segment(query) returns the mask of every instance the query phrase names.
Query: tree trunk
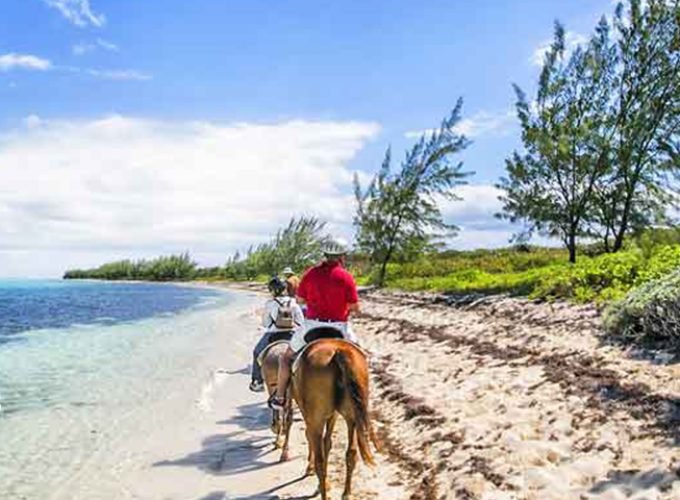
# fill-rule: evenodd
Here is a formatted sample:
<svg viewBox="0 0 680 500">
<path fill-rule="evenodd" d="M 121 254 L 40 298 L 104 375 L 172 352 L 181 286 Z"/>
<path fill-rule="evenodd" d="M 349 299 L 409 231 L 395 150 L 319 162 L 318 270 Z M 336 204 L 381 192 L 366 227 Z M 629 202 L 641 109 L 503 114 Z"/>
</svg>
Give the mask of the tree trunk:
<svg viewBox="0 0 680 500">
<path fill-rule="evenodd" d="M 567 243 L 569 254 L 569 262 L 573 264 L 576 262 L 576 237 L 574 232 L 572 231 L 569 236 L 568 239 L 568 245 Z"/>
<path fill-rule="evenodd" d="M 630 214 L 632 207 L 632 194 L 629 194 L 626 199 L 621 220 L 621 223 L 617 232 L 616 231 L 615 240 L 613 246 L 613 251 L 614 253 L 620 250 L 623 246 L 625 235 L 628 229 L 628 223 Z"/>
<path fill-rule="evenodd" d="M 386 267 L 389 259 L 385 258 L 382 262 L 380 266 L 380 268 L 377 285 L 379 287 L 383 287 L 384 285 L 386 273 Z"/>
</svg>

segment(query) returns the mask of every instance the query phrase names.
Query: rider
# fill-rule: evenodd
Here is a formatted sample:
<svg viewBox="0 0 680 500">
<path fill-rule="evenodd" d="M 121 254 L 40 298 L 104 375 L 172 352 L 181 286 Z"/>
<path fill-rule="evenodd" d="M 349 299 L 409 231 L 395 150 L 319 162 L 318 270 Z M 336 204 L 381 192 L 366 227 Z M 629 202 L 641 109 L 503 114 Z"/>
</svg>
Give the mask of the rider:
<svg viewBox="0 0 680 500">
<path fill-rule="evenodd" d="M 251 375 L 251 381 L 249 387 L 251 391 L 260 392 L 264 391 L 264 385 L 260 367 L 258 361 L 258 357 L 269 344 L 271 340 L 272 335 L 276 333 L 290 331 L 303 326 L 304 318 L 301 310 L 295 299 L 284 295 L 287 286 L 279 277 L 275 276 L 268 282 L 268 288 L 272 296 L 265 304 L 265 308 L 262 320 L 262 325 L 264 332 L 253 351 L 253 359 Z M 281 324 L 283 320 L 279 319 L 279 314 L 282 308 L 287 308 L 290 313 L 293 325 L 290 326 Z"/>
<path fill-rule="evenodd" d="M 323 248 L 325 260 L 308 270 L 303 276 L 298 289 L 298 302 L 307 305 L 305 316 L 305 327 L 295 331 L 288 350 L 282 355 L 279 365 L 277 390 L 270 400 L 270 405 L 274 410 L 283 408 L 293 358 L 306 345 L 305 334 L 316 328 L 335 328 L 348 340 L 357 344 L 357 340 L 348 322 L 350 314 L 359 311 L 357 288 L 353 276 L 343 267 L 347 250 L 347 244 L 340 239 L 329 241 Z"/>
<path fill-rule="evenodd" d="M 282 272 L 285 279 L 286 287 L 287 294 L 291 297 L 296 297 L 298 286 L 299 288 L 300 279 L 294 272 L 291 267 L 286 267 Z"/>
</svg>

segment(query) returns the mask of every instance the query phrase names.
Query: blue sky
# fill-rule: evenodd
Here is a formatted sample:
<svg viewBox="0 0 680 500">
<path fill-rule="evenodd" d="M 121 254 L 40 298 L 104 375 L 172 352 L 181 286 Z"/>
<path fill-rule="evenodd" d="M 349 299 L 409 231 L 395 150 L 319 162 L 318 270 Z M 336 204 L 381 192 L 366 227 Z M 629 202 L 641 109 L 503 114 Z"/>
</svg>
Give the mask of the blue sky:
<svg viewBox="0 0 680 500">
<path fill-rule="evenodd" d="M 127 0 L 7 0 L 0 10 L 0 275 L 58 275 L 67 266 L 96 264 L 111 258 L 147 256 L 189 248 L 204 264 L 221 263 L 227 253 L 263 238 L 293 214 L 315 213 L 329 220 L 333 231 L 351 235 L 350 175 L 355 171 L 370 173 L 379 166 L 385 148 L 392 144 L 396 160 L 410 143 L 411 133 L 435 126 L 461 95 L 465 100 L 463 130 L 475 141 L 460 159 L 475 173 L 461 203 L 443 208 L 448 218 L 464 228 L 452 245 L 465 248 L 504 244 L 512 230 L 491 217 L 497 206 L 492 185 L 502 172 L 504 157 L 518 146 L 511 82 L 530 90 L 537 76 L 536 53 L 551 37 L 554 19 L 562 20 L 576 43 L 591 31 L 600 16 L 613 10 L 611 0 L 443 1 L 408 2 L 207 0 L 148 2 Z"/>
</svg>

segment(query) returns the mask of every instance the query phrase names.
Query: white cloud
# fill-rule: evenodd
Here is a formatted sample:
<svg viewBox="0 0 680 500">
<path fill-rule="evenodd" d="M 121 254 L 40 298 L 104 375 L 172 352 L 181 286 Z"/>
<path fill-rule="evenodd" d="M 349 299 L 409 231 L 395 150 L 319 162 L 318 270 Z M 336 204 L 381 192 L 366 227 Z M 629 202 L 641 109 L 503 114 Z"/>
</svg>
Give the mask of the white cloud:
<svg viewBox="0 0 680 500">
<path fill-rule="evenodd" d="M 56 9 L 69 21 L 73 24 L 79 27 L 86 27 L 88 26 L 101 27 L 105 24 L 106 20 L 104 15 L 94 13 L 90 5 L 89 0 L 43 0 L 47 5 Z"/>
<path fill-rule="evenodd" d="M 32 114 L 24 118 L 23 122 L 26 127 L 29 128 L 35 128 L 41 126 L 44 122 L 38 115 Z"/>
<path fill-rule="evenodd" d="M 13 70 L 16 69 L 22 69 L 44 71 L 51 68 L 51 62 L 48 60 L 34 55 L 11 53 L 0 55 L 0 72 Z"/>
<path fill-rule="evenodd" d="M 456 133 L 464 135 L 469 138 L 487 135 L 504 135 L 510 131 L 514 122 L 515 115 L 512 111 L 494 112 L 481 111 L 468 118 L 463 119 L 453 128 Z M 414 139 L 420 138 L 424 134 L 430 135 L 436 129 L 418 130 L 408 131 L 404 134 L 405 138 Z"/>
<path fill-rule="evenodd" d="M 36 258 L 42 259 L 41 268 L 58 275 L 65 267 L 77 265 L 75 254 L 85 266 L 124 256 L 135 257 L 188 249 L 206 264 L 222 263 L 229 252 L 264 239 L 293 215 L 315 214 L 329 220 L 332 228 L 348 228 L 354 210 L 351 189 L 352 173 L 346 165 L 366 143 L 378 133 L 380 127 L 374 123 L 292 121 L 275 124 L 220 124 L 204 122 L 169 123 L 118 116 L 89 121 L 54 121 L 31 118 L 38 126 L 21 128 L 0 135 L 0 275 L 27 274 Z"/>
<path fill-rule="evenodd" d="M 82 42 L 72 45 L 72 51 L 74 55 L 83 55 L 100 49 L 111 52 L 118 52 L 119 49 L 117 45 L 109 41 L 105 40 L 101 38 L 97 38 L 94 42 Z"/>
<path fill-rule="evenodd" d="M 586 44 L 588 41 L 588 37 L 582 34 L 570 31 L 565 32 L 565 54 L 567 57 L 580 45 Z M 551 39 L 543 42 L 535 49 L 530 58 L 531 63 L 536 66 L 542 67 L 544 62 L 545 56 L 551 46 L 553 40 Z"/>
<path fill-rule="evenodd" d="M 455 192 L 463 199 L 459 201 L 438 200 L 445 221 L 457 225 L 460 230 L 457 236 L 447 241 L 448 246 L 458 249 L 469 249 L 507 246 L 510 239 L 516 230 L 510 223 L 497 219 L 494 215 L 502 210 L 502 204 L 497 198 L 502 194 L 501 190 L 492 185 L 485 184 L 459 186 Z"/>
<path fill-rule="evenodd" d="M 112 80 L 117 80 L 121 81 L 126 80 L 145 81 L 153 79 L 150 74 L 130 69 L 116 70 L 94 69 L 87 69 L 86 72 L 90 75 L 101 79 Z"/>
</svg>

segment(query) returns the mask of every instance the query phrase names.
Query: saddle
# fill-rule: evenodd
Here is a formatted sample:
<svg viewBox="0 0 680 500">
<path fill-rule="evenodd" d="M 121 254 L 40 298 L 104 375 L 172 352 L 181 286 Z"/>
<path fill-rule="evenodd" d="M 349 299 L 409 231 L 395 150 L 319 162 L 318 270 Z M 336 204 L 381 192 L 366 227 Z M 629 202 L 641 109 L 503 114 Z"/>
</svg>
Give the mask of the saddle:
<svg viewBox="0 0 680 500">
<path fill-rule="evenodd" d="M 307 332 L 304 337 L 307 344 L 295 356 L 292 367 L 292 375 L 296 372 L 303 354 L 309 349 L 311 345 L 316 343 L 321 340 L 328 339 L 336 339 L 359 348 L 364 355 L 367 353 L 358 345 L 346 339 L 338 329 L 331 327 L 317 327 Z"/>
<path fill-rule="evenodd" d="M 264 359 L 270 349 L 276 345 L 283 344 L 289 344 L 293 333 L 292 331 L 277 331 L 270 334 L 268 343 L 267 345 L 260 354 L 257 359 L 258 364 L 261 366 Z"/>
</svg>

